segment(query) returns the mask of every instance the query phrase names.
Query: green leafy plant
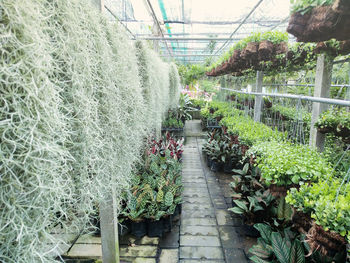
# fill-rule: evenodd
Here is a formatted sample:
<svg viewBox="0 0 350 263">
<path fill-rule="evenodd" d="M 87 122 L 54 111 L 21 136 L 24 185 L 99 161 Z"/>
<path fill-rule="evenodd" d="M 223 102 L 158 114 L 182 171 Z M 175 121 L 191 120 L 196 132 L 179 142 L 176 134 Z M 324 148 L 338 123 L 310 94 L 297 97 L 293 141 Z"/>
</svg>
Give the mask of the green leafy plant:
<svg viewBox="0 0 350 263">
<path fill-rule="evenodd" d="M 305 124 L 305 125 L 309 125 L 309 124 L 311 120 L 311 113 L 308 112 L 308 111 L 301 109 L 302 110 L 298 110 L 295 108 L 287 107 L 280 105 L 273 105 L 270 110 L 272 112 L 278 113 L 281 118 L 288 120 L 294 120 L 298 119 L 299 116 L 301 116 L 302 120 Z"/>
<path fill-rule="evenodd" d="M 287 227 L 283 232 L 274 232 L 271 227 L 265 224 L 257 224 L 253 226 L 260 232 L 261 236 L 258 240 L 258 244 L 252 247 L 249 251 L 252 255 L 250 258 L 253 262 L 258 263 L 270 262 L 289 263 L 302 263 L 306 262 L 304 249 L 302 243 L 301 238 L 298 236 Z"/>
<path fill-rule="evenodd" d="M 335 134 L 337 136 L 345 137 L 346 138 L 350 137 L 350 113 L 344 108 L 340 109 L 332 109 L 325 112 L 321 115 L 315 124 L 315 126 L 323 132 L 327 133 L 327 132 Z"/>
<path fill-rule="evenodd" d="M 311 185 L 303 184 L 299 190 L 292 188 L 286 198 L 287 202 L 301 211 L 305 213 L 310 213 L 312 218 L 314 218 L 317 224 L 323 227 L 325 231 L 329 230 L 338 233 L 342 236 L 346 237 L 349 242 L 350 238 L 350 219 L 350 184 L 342 184 L 342 180 L 330 176 L 329 180 L 321 180 L 318 182 Z"/>
<path fill-rule="evenodd" d="M 260 41 L 266 40 L 270 41 L 274 44 L 278 44 L 282 42 L 287 42 L 288 40 L 288 34 L 283 32 L 275 31 L 267 31 L 269 32 L 261 33 L 254 33 L 243 39 L 239 41 L 229 49 L 229 51 L 223 54 L 218 60 L 208 67 L 207 66 L 207 71 L 210 71 L 223 63 L 228 61 L 233 54 L 235 50 L 242 50 L 247 47 L 248 43 L 253 42 L 262 42 Z"/>
<path fill-rule="evenodd" d="M 300 12 L 302 14 L 308 13 L 312 8 L 319 6 L 328 6 L 333 4 L 334 0 L 291 0 L 292 7 L 291 10 L 292 13 Z"/>
<path fill-rule="evenodd" d="M 162 124 L 163 128 L 183 128 L 184 125 L 182 121 L 175 118 L 170 117 L 168 118 L 164 121 L 163 122 Z"/>
<path fill-rule="evenodd" d="M 226 127 L 227 127 L 228 132 L 238 136 L 241 143 L 250 146 L 259 141 L 278 140 L 282 140 L 287 135 L 272 129 L 264 124 L 263 123 L 255 122 L 249 117 L 244 116 L 236 114 L 228 117 L 223 118 L 220 123 Z"/>
<path fill-rule="evenodd" d="M 122 213 L 123 216 L 137 222 L 147 219 L 158 220 L 162 217 L 168 215 L 173 214 L 177 205 L 182 201 L 181 194 L 183 187 L 181 177 L 181 163 L 178 161 L 181 159 L 175 151 L 181 153 L 182 149 L 174 149 L 168 145 L 174 145 L 173 139 L 168 134 L 166 139 L 156 140 L 148 140 L 147 149 L 143 157 L 143 162 L 139 163 L 134 172 L 131 183 L 132 185 L 129 195 L 128 192 L 124 193 L 125 201 L 126 205 Z M 178 145 L 182 148 L 181 141 Z"/>
<path fill-rule="evenodd" d="M 250 150 L 248 154 L 252 154 L 257 157 L 255 162 L 261 171 L 262 178 L 267 185 L 274 184 L 279 186 L 283 186 L 310 181 L 316 181 L 332 174 L 331 166 L 323 156 L 315 150 L 310 148 L 307 146 L 294 144 L 287 142 L 280 142 L 273 141 L 269 142 L 256 143 Z"/>
<path fill-rule="evenodd" d="M 194 110 L 190 97 L 186 94 L 181 94 L 179 104 L 176 113 L 176 118 L 183 121 L 183 122 L 186 120 L 191 120 L 192 118 L 190 111 L 192 111 Z"/>
</svg>

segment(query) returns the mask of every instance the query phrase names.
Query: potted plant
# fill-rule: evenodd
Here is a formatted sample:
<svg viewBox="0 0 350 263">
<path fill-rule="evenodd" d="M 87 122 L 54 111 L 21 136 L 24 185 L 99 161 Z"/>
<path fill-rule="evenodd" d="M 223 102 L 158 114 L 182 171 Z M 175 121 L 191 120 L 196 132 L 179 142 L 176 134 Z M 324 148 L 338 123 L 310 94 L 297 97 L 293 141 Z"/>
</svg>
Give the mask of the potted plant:
<svg viewBox="0 0 350 263">
<path fill-rule="evenodd" d="M 329 179 L 323 179 L 318 182 L 311 185 L 305 184 L 298 189 L 295 188 L 291 189 L 286 198 L 287 202 L 293 206 L 298 210 L 306 214 L 310 214 L 314 221 L 307 234 L 307 241 L 312 251 L 319 251 L 321 254 L 332 257 L 339 253 L 343 253 L 346 249 L 345 247 L 350 238 L 350 231 L 348 226 L 350 223 L 350 205 L 348 200 L 350 200 L 350 186 L 346 184 L 342 184 L 342 180 L 331 176 Z"/>
<path fill-rule="evenodd" d="M 146 206 L 149 201 L 147 197 L 146 191 L 140 191 L 136 190 L 136 191 L 130 198 L 125 209 L 122 213 L 125 217 L 129 218 L 131 223 L 131 233 L 135 236 L 139 238 L 142 237 L 147 234 L 147 225 L 145 219 Z"/>
</svg>

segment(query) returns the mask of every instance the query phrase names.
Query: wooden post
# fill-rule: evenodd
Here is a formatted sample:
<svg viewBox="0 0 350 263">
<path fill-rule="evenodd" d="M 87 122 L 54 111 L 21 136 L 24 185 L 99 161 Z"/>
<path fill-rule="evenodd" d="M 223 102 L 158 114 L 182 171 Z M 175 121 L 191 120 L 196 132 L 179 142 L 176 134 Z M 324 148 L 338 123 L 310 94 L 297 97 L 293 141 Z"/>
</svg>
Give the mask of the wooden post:
<svg viewBox="0 0 350 263">
<path fill-rule="evenodd" d="M 111 194 L 103 203 L 100 203 L 100 219 L 101 235 L 102 251 L 102 255 L 103 263 L 120 263 L 119 254 L 118 227 L 116 209 L 115 194 Z"/>
<path fill-rule="evenodd" d="M 254 120 L 255 122 L 259 122 L 261 121 L 262 103 L 262 95 L 257 95 L 255 96 L 254 115 Z M 256 84 L 256 92 L 262 92 L 263 80 L 263 72 L 261 71 L 257 71 Z"/>
<path fill-rule="evenodd" d="M 316 75 L 315 84 L 314 97 L 321 97 L 328 98 L 330 93 L 330 89 L 332 72 L 333 62 L 333 58 L 330 57 L 324 54 L 320 54 L 317 59 Z M 324 148 L 325 139 L 325 135 L 317 131 L 314 125 L 323 111 L 327 110 L 328 104 L 323 103 L 313 102 L 310 135 L 310 146 L 315 147 L 322 152 Z"/>
</svg>

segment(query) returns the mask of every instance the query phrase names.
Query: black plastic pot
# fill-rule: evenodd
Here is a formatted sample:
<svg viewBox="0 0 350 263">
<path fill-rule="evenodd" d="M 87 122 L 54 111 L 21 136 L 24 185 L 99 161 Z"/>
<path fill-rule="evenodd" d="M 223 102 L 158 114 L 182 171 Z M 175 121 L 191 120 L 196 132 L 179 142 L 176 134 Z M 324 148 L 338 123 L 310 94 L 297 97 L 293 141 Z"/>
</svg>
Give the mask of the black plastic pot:
<svg viewBox="0 0 350 263">
<path fill-rule="evenodd" d="M 206 156 L 207 165 L 210 169 L 212 161 L 210 156 L 207 154 L 206 155 Z"/>
<path fill-rule="evenodd" d="M 135 236 L 139 238 L 140 238 L 146 235 L 147 233 L 147 223 L 146 221 L 143 221 L 139 222 L 131 222 L 131 233 Z"/>
<path fill-rule="evenodd" d="M 224 164 L 224 165 L 223 169 L 225 173 L 232 173 L 233 165 L 232 166 L 232 162 L 231 160 L 227 162 Z"/>
<path fill-rule="evenodd" d="M 150 237 L 161 237 L 163 235 L 164 231 L 164 224 L 163 219 L 159 219 L 161 220 L 153 221 L 149 220 L 147 223 L 147 235 Z"/>
<path fill-rule="evenodd" d="M 180 215 L 182 211 L 182 204 L 178 204 L 175 209 L 173 216 L 174 217 Z"/>
<path fill-rule="evenodd" d="M 222 168 L 222 163 L 216 161 L 212 161 L 211 165 L 210 167 L 211 171 L 215 172 L 219 172 Z"/>
<path fill-rule="evenodd" d="M 167 216 L 163 218 L 163 222 L 164 232 L 171 232 L 172 228 L 172 215 L 168 215 L 170 216 Z"/>
<path fill-rule="evenodd" d="M 242 229 L 244 235 L 250 237 L 252 237 L 256 238 L 261 236 L 260 235 L 259 231 L 252 226 L 251 225 L 243 224 Z"/>
</svg>

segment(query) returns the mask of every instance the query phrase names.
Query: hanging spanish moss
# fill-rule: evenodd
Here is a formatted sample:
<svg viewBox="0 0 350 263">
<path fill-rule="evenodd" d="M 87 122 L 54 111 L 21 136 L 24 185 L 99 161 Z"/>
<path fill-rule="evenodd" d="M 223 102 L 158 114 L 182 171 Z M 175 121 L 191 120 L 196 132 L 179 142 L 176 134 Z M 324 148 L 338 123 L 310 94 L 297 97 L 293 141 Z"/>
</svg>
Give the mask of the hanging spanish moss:
<svg viewBox="0 0 350 263">
<path fill-rule="evenodd" d="M 1 133 L 0 182 L 0 219 L 1 223 L 0 240 L 0 262 L 52 262 L 59 252 L 58 247 L 63 242 L 51 234 L 53 227 L 59 225 L 64 232 L 75 233 L 87 228 L 89 220 L 95 213 L 97 204 L 113 190 L 118 198 L 121 191 L 128 187 L 130 174 L 133 164 L 138 158 L 143 138 L 150 129 L 160 127 L 162 117 L 169 107 L 170 95 L 169 67 L 152 51 L 144 47 L 147 69 L 142 71 L 137 62 L 136 49 L 121 28 L 103 18 L 87 1 L 69 0 L 65 1 L 51 0 L 27 1 L 5 0 L 0 3 L 0 32 L 2 39 L 0 66 L 1 76 L 0 129 Z"/>
</svg>

